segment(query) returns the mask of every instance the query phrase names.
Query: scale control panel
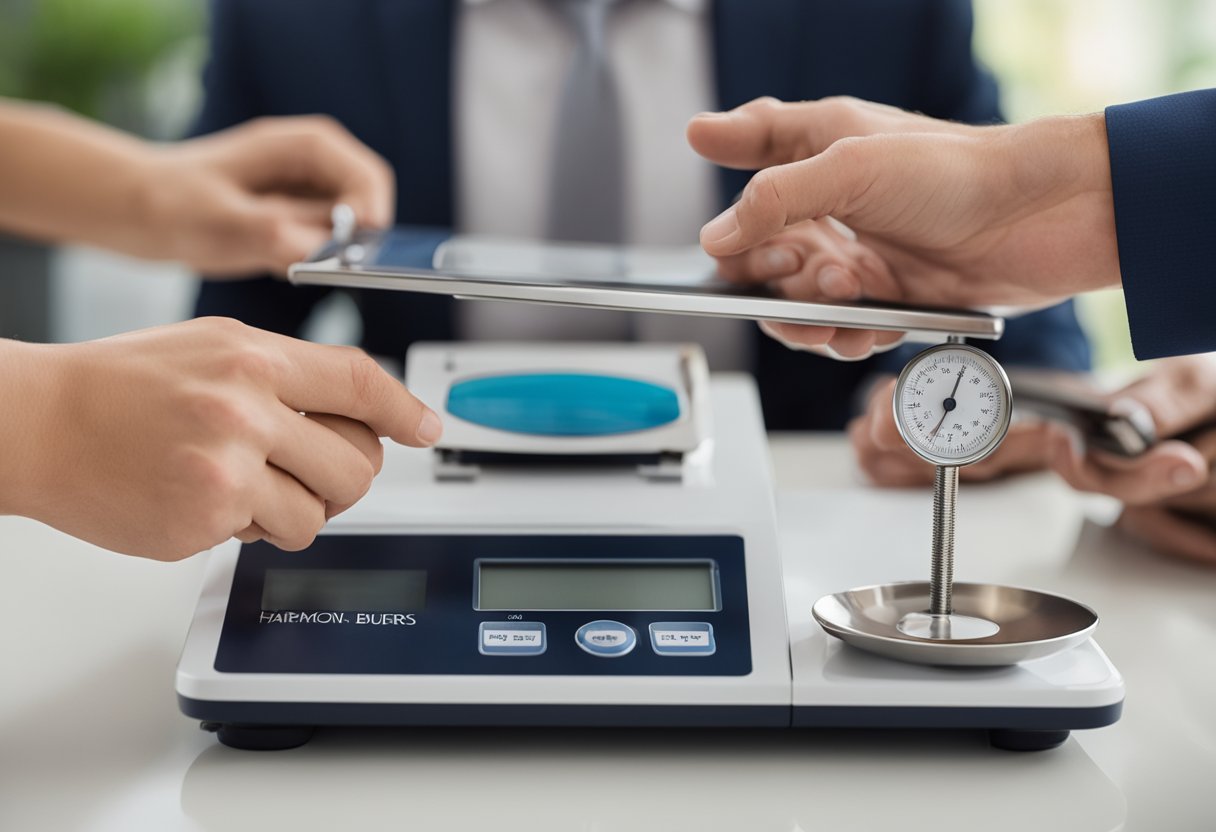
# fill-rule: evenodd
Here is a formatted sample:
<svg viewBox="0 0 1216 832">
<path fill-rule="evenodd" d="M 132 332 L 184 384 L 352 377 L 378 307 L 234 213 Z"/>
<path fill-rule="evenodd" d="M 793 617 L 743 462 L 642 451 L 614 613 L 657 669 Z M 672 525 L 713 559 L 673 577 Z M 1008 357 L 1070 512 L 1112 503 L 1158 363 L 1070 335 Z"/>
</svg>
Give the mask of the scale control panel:
<svg viewBox="0 0 1216 832">
<path fill-rule="evenodd" d="M 244 546 L 239 555 L 215 663 L 219 672 L 565 675 L 745 675 L 752 672 L 744 539 L 730 535 L 394 535 L 321 535 L 305 552 L 287 553 L 261 542 Z"/>
<path fill-rule="evenodd" d="M 483 621 L 479 628 L 479 650 L 486 655 L 532 656 L 544 653 L 547 647 L 548 633 L 544 621 Z M 656 655 L 673 656 L 710 656 L 716 651 L 712 622 L 665 621 L 649 623 L 647 642 Z M 638 632 L 628 624 L 608 619 L 597 619 L 579 627 L 572 636 L 578 646 L 592 655 L 607 658 L 625 656 L 639 644 Z"/>
</svg>

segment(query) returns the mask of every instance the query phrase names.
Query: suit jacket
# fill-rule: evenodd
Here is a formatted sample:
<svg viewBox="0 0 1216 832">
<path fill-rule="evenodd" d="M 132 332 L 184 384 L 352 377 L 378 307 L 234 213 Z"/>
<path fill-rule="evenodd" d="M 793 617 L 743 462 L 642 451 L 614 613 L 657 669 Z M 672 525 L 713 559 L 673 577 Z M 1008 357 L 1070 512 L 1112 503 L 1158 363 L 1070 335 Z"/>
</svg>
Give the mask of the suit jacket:
<svg viewBox="0 0 1216 832">
<path fill-rule="evenodd" d="M 1107 108 L 1106 115 L 1119 259 L 1134 351 L 1140 359 L 1216 350 L 1216 100 L 1216 89 L 1208 89 Z"/>
<path fill-rule="evenodd" d="M 212 0 L 211 57 L 205 73 L 205 101 L 196 132 L 210 132 L 256 117 L 324 112 L 333 116 L 392 164 L 397 174 L 397 222 L 450 227 L 455 219 L 451 117 L 452 111 L 454 0 Z M 716 0 L 711 4 L 715 79 L 719 108 L 731 108 L 763 95 L 792 100 L 847 94 L 964 122 L 999 121 L 996 82 L 974 61 L 971 51 L 972 16 L 969 0 Z M 756 332 L 755 372 L 769 429 L 841 428 L 854 409 L 853 393 L 882 362 L 839 363 L 790 350 Z M 355 293 L 364 319 L 364 348 L 379 354 L 401 355 L 412 341 L 454 338 L 452 300 L 436 296 L 377 293 L 373 298 Z M 326 290 L 259 280 L 240 283 L 206 283 L 201 290 L 196 313 L 228 315 L 266 329 L 293 334 Z M 1089 353 L 1070 304 L 1011 321 L 1006 338 L 991 349 L 1001 361 L 1077 370 L 1088 369 Z M 720 181 L 723 208 L 746 183 L 749 173 L 723 170 Z"/>
</svg>

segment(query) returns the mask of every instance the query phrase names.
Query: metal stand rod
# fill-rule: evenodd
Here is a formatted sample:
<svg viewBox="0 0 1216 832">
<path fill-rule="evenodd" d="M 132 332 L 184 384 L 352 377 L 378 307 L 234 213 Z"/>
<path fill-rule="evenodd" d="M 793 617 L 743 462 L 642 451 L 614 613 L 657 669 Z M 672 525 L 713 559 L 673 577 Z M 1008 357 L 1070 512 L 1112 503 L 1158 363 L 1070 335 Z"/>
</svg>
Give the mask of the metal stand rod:
<svg viewBox="0 0 1216 832">
<path fill-rule="evenodd" d="M 935 615 L 950 615 L 953 611 L 952 604 L 955 522 L 959 470 L 957 466 L 938 466 L 935 471 L 930 586 L 931 613 Z"/>
</svg>

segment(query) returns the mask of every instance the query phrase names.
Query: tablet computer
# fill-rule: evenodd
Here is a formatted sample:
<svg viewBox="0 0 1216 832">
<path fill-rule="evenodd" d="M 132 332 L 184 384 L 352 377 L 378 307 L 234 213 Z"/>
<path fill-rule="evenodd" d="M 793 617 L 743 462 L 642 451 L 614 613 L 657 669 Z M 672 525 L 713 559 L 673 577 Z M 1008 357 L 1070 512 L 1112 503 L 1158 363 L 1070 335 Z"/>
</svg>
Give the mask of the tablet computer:
<svg viewBox="0 0 1216 832">
<path fill-rule="evenodd" d="M 332 241 L 308 260 L 291 266 L 288 277 L 293 283 L 440 294 L 461 298 L 527 302 L 632 311 L 721 317 L 908 332 L 916 340 L 943 340 L 947 334 L 995 340 L 1003 334 L 1003 318 L 979 312 L 917 308 L 877 303 L 818 303 L 793 300 L 773 294 L 764 285 L 738 285 L 718 278 L 713 261 L 697 246 L 613 246 L 555 243 L 454 234 L 445 229 L 400 227 L 385 231 L 355 231 L 348 239 Z"/>
</svg>

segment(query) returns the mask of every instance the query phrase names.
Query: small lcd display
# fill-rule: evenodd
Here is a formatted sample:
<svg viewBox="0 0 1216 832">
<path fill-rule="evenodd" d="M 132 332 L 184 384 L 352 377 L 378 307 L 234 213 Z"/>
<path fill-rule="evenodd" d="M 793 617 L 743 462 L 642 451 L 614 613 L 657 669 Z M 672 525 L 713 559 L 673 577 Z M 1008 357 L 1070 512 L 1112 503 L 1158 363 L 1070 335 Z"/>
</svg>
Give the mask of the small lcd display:
<svg viewBox="0 0 1216 832">
<path fill-rule="evenodd" d="M 378 612 L 419 612 L 425 608 L 427 574 L 425 570 L 323 569 L 268 569 L 265 573 L 262 597 L 262 610 Z"/>
<path fill-rule="evenodd" d="M 720 609 L 715 588 L 715 567 L 712 561 L 693 561 L 678 563 L 547 561 L 487 561 L 479 561 L 477 609 L 485 610 L 647 611 L 715 611 Z"/>
</svg>

